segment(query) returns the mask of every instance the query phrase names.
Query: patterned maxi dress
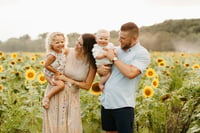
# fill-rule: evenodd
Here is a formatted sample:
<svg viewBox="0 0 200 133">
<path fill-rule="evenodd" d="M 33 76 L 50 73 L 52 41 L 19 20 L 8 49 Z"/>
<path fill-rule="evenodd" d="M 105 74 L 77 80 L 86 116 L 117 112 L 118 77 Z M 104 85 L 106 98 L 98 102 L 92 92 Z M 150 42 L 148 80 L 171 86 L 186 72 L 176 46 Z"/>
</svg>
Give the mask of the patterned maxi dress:
<svg viewBox="0 0 200 133">
<path fill-rule="evenodd" d="M 49 107 L 48 110 L 44 109 L 43 114 L 43 133 L 82 133 L 82 125 L 80 111 L 80 105 L 79 88 L 76 86 L 70 85 L 66 83 L 64 90 L 58 93 L 54 96 L 52 97 L 50 101 Z M 71 78 L 80 81 L 85 81 L 89 70 L 89 64 L 87 64 L 81 60 L 77 60 L 75 57 L 75 52 L 73 48 L 70 48 L 69 54 L 66 56 L 67 60 L 64 73 L 67 76 Z M 52 85 L 48 85 L 46 89 L 45 94 L 46 94 L 52 89 Z"/>
</svg>

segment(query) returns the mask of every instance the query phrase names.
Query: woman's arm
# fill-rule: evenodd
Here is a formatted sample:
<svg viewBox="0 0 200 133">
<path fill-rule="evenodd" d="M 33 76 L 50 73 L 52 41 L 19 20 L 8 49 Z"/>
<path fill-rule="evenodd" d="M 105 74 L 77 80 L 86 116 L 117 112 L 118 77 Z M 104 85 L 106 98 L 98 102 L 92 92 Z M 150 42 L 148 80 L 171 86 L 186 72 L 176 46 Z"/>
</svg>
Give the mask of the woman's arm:
<svg viewBox="0 0 200 133">
<path fill-rule="evenodd" d="M 96 69 L 94 68 L 90 65 L 89 71 L 87 76 L 86 80 L 81 82 L 73 80 L 71 83 L 74 85 L 76 85 L 81 88 L 87 90 L 89 90 L 92 84 L 96 74 Z"/>
<path fill-rule="evenodd" d="M 58 76 L 57 79 L 62 80 L 66 82 L 71 82 L 73 86 L 74 85 L 75 85 L 79 87 L 80 88 L 87 90 L 90 88 L 93 81 L 95 77 L 96 73 L 96 69 L 94 68 L 90 65 L 89 71 L 87 77 L 85 81 L 78 81 L 71 79 L 70 78 L 63 75 Z"/>
</svg>

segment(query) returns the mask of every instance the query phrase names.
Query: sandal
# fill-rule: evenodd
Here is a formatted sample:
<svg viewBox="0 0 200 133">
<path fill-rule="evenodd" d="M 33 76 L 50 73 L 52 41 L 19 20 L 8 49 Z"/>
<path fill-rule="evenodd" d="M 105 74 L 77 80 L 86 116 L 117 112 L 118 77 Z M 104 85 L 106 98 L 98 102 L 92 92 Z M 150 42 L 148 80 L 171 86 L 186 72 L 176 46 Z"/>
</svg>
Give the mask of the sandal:
<svg viewBox="0 0 200 133">
<path fill-rule="evenodd" d="M 42 102 L 42 106 L 46 109 L 50 108 L 49 107 L 49 103 L 50 101 L 48 97 L 44 97 Z"/>
</svg>

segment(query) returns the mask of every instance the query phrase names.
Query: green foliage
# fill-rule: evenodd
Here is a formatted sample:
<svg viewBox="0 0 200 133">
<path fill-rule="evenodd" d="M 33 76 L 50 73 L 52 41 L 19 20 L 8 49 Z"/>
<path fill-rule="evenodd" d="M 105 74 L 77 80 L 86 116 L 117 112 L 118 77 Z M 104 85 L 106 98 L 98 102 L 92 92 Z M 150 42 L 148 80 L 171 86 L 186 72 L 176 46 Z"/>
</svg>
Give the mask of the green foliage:
<svg viewBox="0 0 200 133">
<path fill-rule="evenodd" d="M 148 77 L 146 74 L 142 75 L 137 92 L 135 112 L 135 120 L 134 127 L 135 133 L 196 133 L 200 131 L 200 68 L 199 63 L 200 61 L 199 54 L 172 53 L 164 52 L 166 53 L 155 52 L 151 52 L 151 63 L 148 67 L 153 69 L 155 73 L 153 77 Z M 30 53 L 14 53 L 18 55 L 14 59 L 10 53 L 4 53 L 0 52 L 0 133 L 42 133 L 42 112 L 41 99 L 42 99 L 46 84 L 40 84 L 36 78 L 33 80 L 26 80 L 25 73 L 28 68 L 35 70 L 36 77 L 42 72 L 43 66 L 39 63 L 44 60 L 44 54 Z M 81 113 L 84 133 L 103 133 L 101 128 L 100 111 L 99 95 L 93 95 L 90 91 L 80 90 L 81 108 Z M 143 92 L 143 88 L 146 86 L 151 86 L 154 93 L 152 97 L 144 97 Z M 159 83 L 158 87 L 153 87 L 151 83 L 154 78 L 158 79 Z M 158 59 L 162 61 L 164 65 L 161 65 Z M 99 80 L 98 75 L 95 80 Z M 197 67 L 192 67 L 196 64 Z M 34 57 L 34 60 L 30 59 Z M 23 59 L 20 62 L 19 59 Z"/>
<path fill-rule="evenodd" d="M 88 91 L 82 90 L 81 91 L 81 109 L 82 113 L 81 114 L 82 118 L 82 122 L 84 129 L 84 133 L 99 133 L 101 131 L 100 112 L 100 104 L 98 98 L 99 97 L 95 95 L 87 92 Z"/>
</svg>

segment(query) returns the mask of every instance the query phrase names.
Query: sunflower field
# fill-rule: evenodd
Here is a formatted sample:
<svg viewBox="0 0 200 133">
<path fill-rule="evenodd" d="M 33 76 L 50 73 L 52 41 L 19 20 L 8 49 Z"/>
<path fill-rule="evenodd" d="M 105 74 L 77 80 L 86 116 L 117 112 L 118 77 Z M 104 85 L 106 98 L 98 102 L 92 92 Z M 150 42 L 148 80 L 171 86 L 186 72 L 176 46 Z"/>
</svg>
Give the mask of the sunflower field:
<svg viewBox="0 0 200 133">
<path fill-rule="evenodd" d="M 137 104 L 135 110 L 135 120 L 134 127 L 135 133 L 196 133 L 200 132 L 200 53 L 184 53 L 162 52 L 151 52 L 151 63 L 142 77 L 139 83 L 139 87 L 137 93 Z M 0 52 L 0 133 L 42 133 L 42 107 L 41 102 L 47 83 L 43 74 L 44 60 L 44 53 L 8 53 Z M 100 112 L 100 104 L 98 99 L 101 93 L 96 87 L 99 80 L 98 74 L 93 84 L 93 85 L 89 91 L 81 90 L 81 111 L 84 133 L 104 133 L 101 129 Z"/>
</svg>

